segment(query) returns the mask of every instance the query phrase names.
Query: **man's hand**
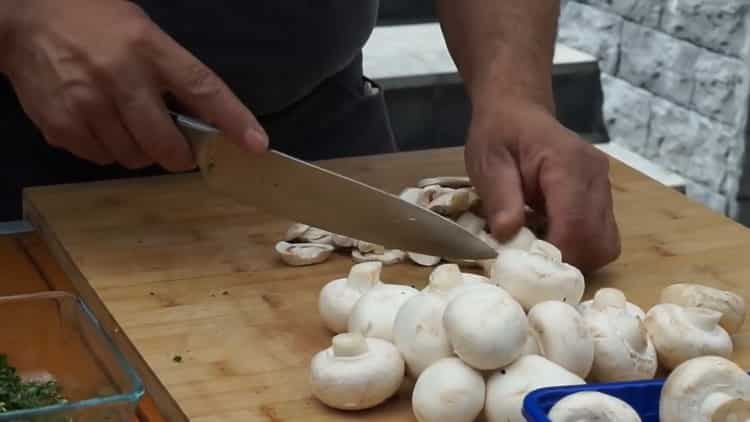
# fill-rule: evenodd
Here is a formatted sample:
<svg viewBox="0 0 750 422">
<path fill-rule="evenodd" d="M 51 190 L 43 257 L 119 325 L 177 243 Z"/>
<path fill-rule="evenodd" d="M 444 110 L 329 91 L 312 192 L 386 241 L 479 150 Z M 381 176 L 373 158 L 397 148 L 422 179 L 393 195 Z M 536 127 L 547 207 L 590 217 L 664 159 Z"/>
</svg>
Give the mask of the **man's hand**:
<svg viewBox="0 0 750 422">
<path fill-rule="evenodd" d="M 485 204 L 488 222 L 494 236 L 502 240 L 514 235 L 524 223 L 524 204 L 544 214 L 548 222 L 547 240 L 561 248 L 565 261 L 586 272 L 594 270 L 616 259 L 620 253 L 620 241 L 612 207 L 608 160 L 604 154 L 562 126 L 546 108 L 528 103 L 475 111 L 469 133 L 465 153 L 467 170 Z"/>
<path fill-rule="evenodd" d="M 132 170 L 156 163 L 173 172 L 194 169 L 194 159 L 189 146 L 169 116 L 162 97 L 169 92 L 195 116 L 213 124 L 231 139 L 251 151 L 260 152 L 267 148 L 267 136 L 253 115 L 214 73 L 162 31 L 135 4 L 122 0 L 7 0 L 0 30 L 0 70 L 10 79 L 26 113 L 40 129 L 49 144 L 67 150 L 80 157 L 103 165 L 116 162 Z"/>
</svg>

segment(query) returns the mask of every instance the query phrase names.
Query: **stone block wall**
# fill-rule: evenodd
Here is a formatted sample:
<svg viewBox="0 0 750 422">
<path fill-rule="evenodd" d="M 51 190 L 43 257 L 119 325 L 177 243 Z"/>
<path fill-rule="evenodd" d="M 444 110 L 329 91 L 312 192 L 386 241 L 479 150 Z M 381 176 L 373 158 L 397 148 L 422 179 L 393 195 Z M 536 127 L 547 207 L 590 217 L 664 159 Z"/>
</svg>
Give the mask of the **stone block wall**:
<svg viewBox="0 0 750 422">
<path fill-rule="evenodd" d="M 689 180 L 687 195 L 717 211 L 735 218 L 750 214 L 741 210 L 750 208 L 750 188 L 742 177 L 745 160 L 745 147 L 748 136 L 748 105 L 750 91 L 750 0 L 568 0 L 563 2 L 558 38 L 560 42 L 597 56 L 600 60 L 604 97 L 603 116 L 611 140 L 668 168 Z"/>
</svg>

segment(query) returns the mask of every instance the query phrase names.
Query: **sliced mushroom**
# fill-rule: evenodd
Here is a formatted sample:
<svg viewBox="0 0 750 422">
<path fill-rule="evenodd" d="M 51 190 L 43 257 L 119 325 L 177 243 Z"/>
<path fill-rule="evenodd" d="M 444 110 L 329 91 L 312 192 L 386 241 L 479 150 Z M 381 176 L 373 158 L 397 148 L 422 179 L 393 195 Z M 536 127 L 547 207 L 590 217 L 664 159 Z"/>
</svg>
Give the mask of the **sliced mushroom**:
<svg viewBox="0 0 750 422">
<path fill-rule="evenodd" d="M 478 235 L 485 229 L 486 225 L 486 220 L 478 216 L 474 213 L 470 211 L 466 211 L 457 218 L 456 223 L 463 227 L 468 231 L 476 235 Z"/>
<path fill-rule="evenodd" d="M 616 397 L 596 391 L 583 391 L 566 396 L 557 402 L 548 412 L 548 416 L 551 422 L 593 422 L 597 421 L 618 422 L 641 422 L 642 420 L 636 411 L 626 402 Z"/>
<path fill-rule="evenodd" d="M 360 252 L 365 253 L 374 253 L 381 254 L 386 251 L 385 247 L 370 242 L 362 241 L 357 241 L 356 247 Z"/>
<path fill-rule="evenodd" d="M 744 299 L 740 296 L 732 292 L 693 283 L 678 283 L 667 287 L 662 290 L 660 299 L 661 303 L 671 303 L 683 306 L 706 308 L 715 310 L 722 314 L 720 324 L 726 329 L 729 334 L 733 334 L 737 332 L 744 322 L 746 313 L 746 307 Z"/>
<path fill-rule="evenodd" d="M 421 180 L 417 183 L 418 188 L 423 188 L 436 185 L 441 187 L 456 188 L 471 187 L 472 185 L 469 177 L 455 176 L 443 176 L 439 177 L 426 178 Z"/>
<path fill-rule="evenodd" d="M 332 242 L 335 247 L 340 248 L 351 248 L 357 246 L 357 240 L 349 237 L 337 234 L 332 234 Z"/>
<path fill-rule="evenodd" d="M 659 403 L 659 421 L 664 422 L 729 422 L 750 420 L 750 378 L 746 372 L 729 359 L 718 356 L 705 356 L 688 360 L 676 367 L 668 376 L 661 391 Z"/>
<path fill-rule="evenodd" d="M 651 308 L 647 313 L 644 323 L 656 349 L 659 363 L 667 370 L 671 370 L 687 360 L 707 355 L 714 355 L 728 358 L 733 350 L 733 343 L 728 333 L 718 324 L 721 317 L 720 312 L 705 308 L 685 307 L 673 304 L 658 304 Z"/>
<path fill-rule="evenodd" d="M 403 190 L 399 195 L 401 199 L 405 201 L 421 207 L 427 207 L 432 198 L 433 193 L 437 191 L 437 189 L 433 190 L 428 190 L 420 188 L 409 187 Z"/>
<path fill-rule="evenodd" d="M 408 252 L 407 254 L 410 260 L 419 265 L 427 267 L 432 267 L 439 264 L 442 259 L 438 257 L 411 252 Z"/>
<path fill-rule="evenodd" d="M 405 259 L 406 255 L 402 250 L 385 250 L 381 253 L 377 251 L 368 253 L 364 253 L 356 249 L 352 250 L 352 257 L 355 262 L 360 263 L 362 262 L 377 261 L 381 262 L 385 265 L 393 265 L 401 262 Z"/>
<path fill-rule="evenodd" d="M 459 189 L 443 188 L 437 193 L 428 205 L 428 209 L 445 216 L 453 216 L 458 215 L 470 209 L 471 205 L 471 198 L 469 190 L 465 189 Z"/>
<path fill-rule="evenodd" d="M 275 249 L 277 253 L 286 264 L 293 266 L 302 266 L 318 264 L 327 260 L 331 255 L 334 250 L 333 246 L 327 244 L 307 243 L 290 243 L 285 241 L 277 242 Z"/>
<path fill-rule="evenodd" d="M 310 226 L 305 224 L 299 223 L 293 223 L 288 229 L 285 235 L 284 240 L 290 242 L 298 239 L 306 232 L 310 229 Z"/>
</svg>

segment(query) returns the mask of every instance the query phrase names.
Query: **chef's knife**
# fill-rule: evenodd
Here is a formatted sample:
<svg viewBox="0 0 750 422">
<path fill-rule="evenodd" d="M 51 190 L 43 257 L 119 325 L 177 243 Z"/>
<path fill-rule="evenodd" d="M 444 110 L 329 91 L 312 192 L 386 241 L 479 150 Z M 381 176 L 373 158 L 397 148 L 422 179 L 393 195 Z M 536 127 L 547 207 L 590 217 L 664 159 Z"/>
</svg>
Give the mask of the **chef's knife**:
<svg viewBox="0 0 750 422">
<path fill-rule="evenodd" d="M 225 138 L 216 128 L 191 117 L 172 112 L 177 125 L 192 145 L 202 176 L 210 189 L 268 213 L 353 238 L 378 244 L 388 248 L 454 259 L 494 259 L 497 252 L 476 236 L 451 220 L 425 208 L 415 205 L 384 191 L 271 149 L 262 154 L 250 154 Z"/>
</svg>

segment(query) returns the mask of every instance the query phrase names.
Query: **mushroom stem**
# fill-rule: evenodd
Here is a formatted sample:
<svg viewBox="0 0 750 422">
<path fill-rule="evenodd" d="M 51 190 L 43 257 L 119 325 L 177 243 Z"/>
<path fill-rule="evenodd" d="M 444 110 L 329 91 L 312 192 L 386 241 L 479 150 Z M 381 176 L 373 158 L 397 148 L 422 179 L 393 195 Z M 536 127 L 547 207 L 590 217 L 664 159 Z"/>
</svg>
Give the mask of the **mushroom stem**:
<svg viewBox="0 0 750 422">
<path fill-rule="evenodd" d="M 705 419 L 714 422 L 728 422 L 732 421 L 742 422 L 750 420 L 750 402 L 741 399 L 722 392 L 716 392 L 709 395 L 703 402 L 700 410 Z"/>
<path fill-rule="evenodd" d="M 712 330 L 717 327 L 722 316 L 720 312 L 704 308 L 688 307 L 685 310 L 685 317 L 694 325 L 706 331 Z"/>
<path fill-rule="evenodd" d="M 622 291 L 612 288 L 601 288 L 596 293 L 593 300 L 593 306 L 602 311 L 608 307 L 614 307 L 619 309 L 623 309 L 626 307 L 627 301 L 626 297 Z"/>
<path fill-rule="evenodd" d="M 450 290 L 463 284 L 463 276 L 458 265 L 454 264 L 444 264 L 435 268 L 429 276 L 429 282 L 430 288 L 437 292 L 445 292 Z"/>
<path fill-rule="evenodd" d="M 348 277 L 348 284 L 354 289 L 361 292 L 365 292 L 369 290 L 380 282 L 380 278 L 382 267 L 382 263 L 378 261 L 370 261 L 356 264 L 350 269 Z"/>
<path fill-rule="evenodd" d="M 368 346 L 364 336 L 356 332 L 351 333 L 344 333 L 334 336 L 332 340 L 332 348 L 333 352 L 336 357 L 351 357 L 360 356 L 368 352 Z"/>
</svg>

